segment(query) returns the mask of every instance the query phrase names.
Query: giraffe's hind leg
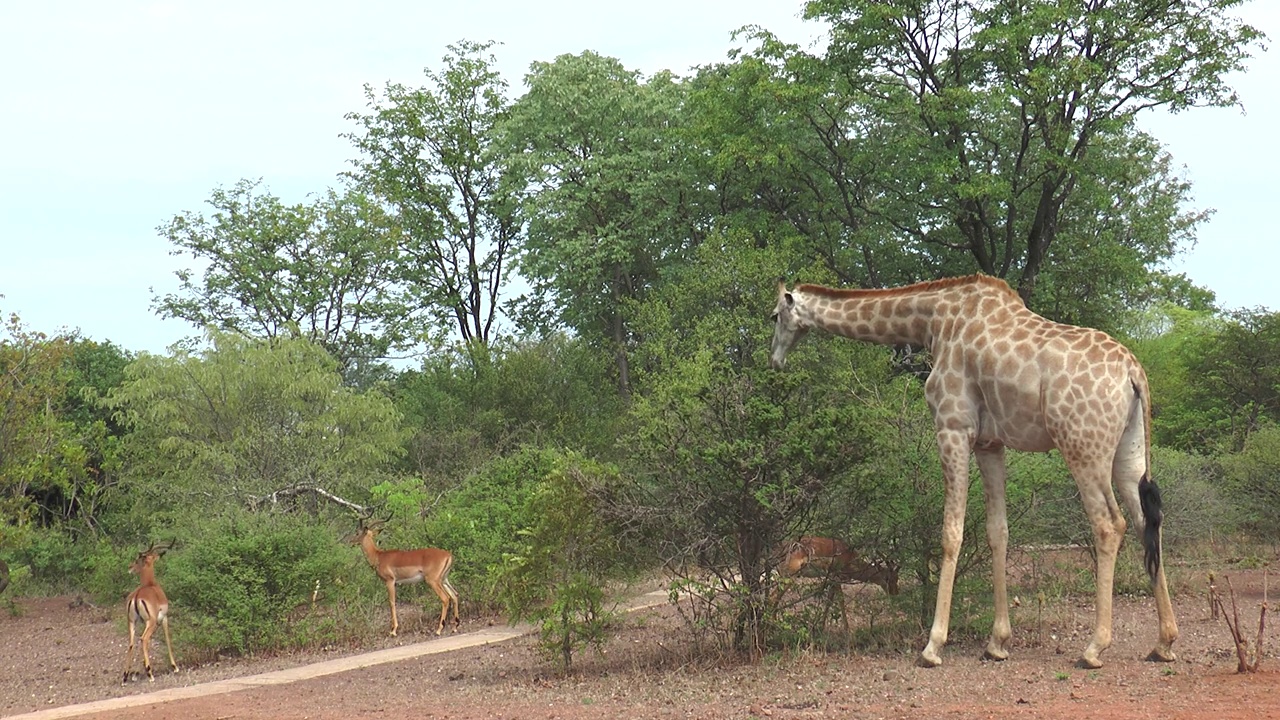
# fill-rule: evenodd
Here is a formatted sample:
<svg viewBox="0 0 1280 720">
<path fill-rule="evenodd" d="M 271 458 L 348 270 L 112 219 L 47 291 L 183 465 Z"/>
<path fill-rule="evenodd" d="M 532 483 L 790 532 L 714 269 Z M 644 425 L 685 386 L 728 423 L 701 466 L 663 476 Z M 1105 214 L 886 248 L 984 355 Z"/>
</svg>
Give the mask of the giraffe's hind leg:
<svg viewBox="0 0 1280 720">
<path fill-rule="evenodd" d="M 1096 584 L 1096 612 L 1094 633 L 1080 660 L 1080 666 L 1088 668 L 1102 667 L 1101 655 L 1112 643 L 1112 608 L 1115 564 L 1126 523 L 1118 505 L 1112 488 L 1110 468 L 1087 453 L 1077 452 L 1068 446 L 1061 451 L 1077 484 L 1085 512 L 1092 529 L 1096 560 L 1095 574 Z"/>
<path fill-rule="evenodd" d="M 1126 430 L 1112 468 L 1113 481 L 1118 494 L 1126 509 L 1138 537 L 1143 539 L 1146 529 L 1146 521 L 1140 496 L 1140 483 L 1145 479 L 1148 483 L 1150 470 L 1146 465 L 1145 431 L 1141 424 L 1145 420 L 1139 411 L 1136 415 L 1137 423 L 1132 422 Z M 1146 659 L 1155 661 L 1170 662 L 1177 660 L 1172 647 L 1179 633 L 1167 585 L 1161 550 L 1157 555 L 1155 565 L 1156 571 L 1151 580 L 1156 603 L 1159 627 L 1157 643 Z M 1152 484 L 1146 492 L 1157 492 Z"/>
<path fill-rule="evenodd" d="M 1007 594 L 1007 558 L 1008 532 L 1005 489 L 1006 483 L 1006 468 L 1003 448 L 979 450 L 975 454 L 983 481 L 986 510 L 986 527 L 988 543 L 992 553 L 993 596 L 994 612 L 992 631 L 984 653 L 985 658 L 1004 661 L 1009 656 L 1008 643 L 1012 635 Z"/>
</svg>

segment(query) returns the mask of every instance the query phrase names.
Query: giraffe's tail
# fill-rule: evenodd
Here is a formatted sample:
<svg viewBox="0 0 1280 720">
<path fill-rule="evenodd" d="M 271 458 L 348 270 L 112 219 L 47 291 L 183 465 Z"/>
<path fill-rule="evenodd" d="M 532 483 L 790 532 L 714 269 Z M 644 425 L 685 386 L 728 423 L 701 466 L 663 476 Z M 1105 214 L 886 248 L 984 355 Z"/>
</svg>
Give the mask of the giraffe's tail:
<svg viewBox="0 0 1280 720">
<path fill-rule="evenodd" d="M 1161 567 L 1161 526 L 1163 518 L 1161 491 L 1154 481 L 1150 479 L 1148 473 L 1144 473 L 1138 485 L 1138 493 L 1145 526 L 1142 541 L 1145 553 L 1145 567 L 1153 581 L 1156 577 Z"/>
</svg>

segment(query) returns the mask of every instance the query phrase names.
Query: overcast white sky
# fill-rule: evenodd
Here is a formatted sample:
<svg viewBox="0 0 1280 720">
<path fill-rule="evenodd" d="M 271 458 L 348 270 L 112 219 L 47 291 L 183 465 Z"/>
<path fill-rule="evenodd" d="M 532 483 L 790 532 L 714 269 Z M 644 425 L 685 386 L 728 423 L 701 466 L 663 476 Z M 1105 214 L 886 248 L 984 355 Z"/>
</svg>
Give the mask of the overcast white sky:
<svg viewBox="0 0 1280 720">
<path fill-rule="evenodd" d="M 665 68 L 677 72 L 725 58 L 733 28 L 755 23 L 802 45 L 821 35 L 821 28 L 799 20 L 800 0 L 657 0 L 628 4 L 581 0 L 430 2 L 276 2 L 233 0 L 220 2 L 111 2 L 3 3 L 0 10 L 0 272 L 0 313 L 17 312 L 30 328 L 51 333 L 66 327 L 135 351 L 165 352 L 168 345 L 194 332 L 186 323 L 159 320 L 150 309 L 153 288 L 165 293 L 177 287 L 172 272 L 184 264 L 154 229 L 183 210 L 205 211 L 211 190 L 261 176 L 270 190 L 292 203 L 332 185 L 354 152 L 340 134 L 353 129 L 343 114 L 364 108 L 362 85 L 395 81 L 420 86 L 424 66 L 438 69 L 447 45 L 461 39 L 498 41 L 499 68 L 517 93 L 529 62 L 592 49 L 649 74 Z M 1145 119 L 1144 126 L 1164 142 L 1195 185 L 1196 206 L 1218 209 L 1195 248 L 1177 267 L 1216 292 L 1223 305 L 1280 308 L 1274 204 L 1280 201 L 1280 53 L 1272 50 L 1252 60 L 1250 72 L 1232 79 L 1248 110 L 1202 110 Z M 1240 15 L 1275 39 L 1280 39 L 1280 2 L 1255 0 Z"/>
</svg>

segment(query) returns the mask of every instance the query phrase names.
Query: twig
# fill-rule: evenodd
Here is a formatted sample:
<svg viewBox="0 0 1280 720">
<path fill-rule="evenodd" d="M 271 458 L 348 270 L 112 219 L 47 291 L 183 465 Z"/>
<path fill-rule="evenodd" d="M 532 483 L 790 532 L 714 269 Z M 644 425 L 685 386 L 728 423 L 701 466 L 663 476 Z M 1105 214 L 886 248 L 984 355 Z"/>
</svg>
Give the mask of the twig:
<svg viewBox="0 0 1280 720">
<path fill-rule="evenodd" d="M 1250 668 L 1250 672 L 1257 672 L 1260 661 L 1263 655 L 1263 637 L 1265 626 L 1265 618 L 1268 607 L 1268 571 L 1264 566 L 1263 573 L 1263 601 L 1260 610 L 1258 629 L 1255 645 L 1255 653 L 1253 662 Z"/>
<path fill-rule="evenodd" d="M 312 493 L 336 504 L 347 508 L 358 514 L 368 513 L 368 508 L 333 494 L 318 486 L 307 483 L 299 483 L 294 485 L 277 490 L 264 496 L 248 495 L 250 508 L 255 510 L 262 505 L 268 503 L 273 506 L 277 505 L 281 498 L 301 495 L 305 493 Z"/>
<path fill-rule="evenodd" d="M 1208 577 L 1208 596 L 1211 615 L 1211 619 L 1217 620 L 1219 615 L 1218 610 L 1217 599 L 1218 595 L 1215 583 L 1215 575 L 1211 572 Z"/>
</svg>

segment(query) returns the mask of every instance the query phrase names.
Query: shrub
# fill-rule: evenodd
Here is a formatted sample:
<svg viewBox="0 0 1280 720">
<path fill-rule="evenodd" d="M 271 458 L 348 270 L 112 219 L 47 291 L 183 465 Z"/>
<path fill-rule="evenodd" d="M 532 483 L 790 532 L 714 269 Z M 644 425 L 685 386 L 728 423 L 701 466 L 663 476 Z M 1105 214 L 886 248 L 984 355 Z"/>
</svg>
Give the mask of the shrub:
<svg viewBox="0 0 1280 720">
<path fill-rule="evenodd" d="M 340 544 L 339 534 L 308 516 L 235 514 L 213 520 L 181 540 L 180 548 L 168 554 L 156 573 L 174 608 L 175 636 L 180 644 L 195 651 L 244 653 L 300 645 L 312 641 L 315 628 L 305 621 L 289 621 L 292 611 L 309 603 L 318 581 L 327 588 L 349 586 L 350 582 L 334 583 L 334 579 L 353 578 L 358 556 Z M 339 599 L 329 594 L 329 603 Z"/>
</svg>

